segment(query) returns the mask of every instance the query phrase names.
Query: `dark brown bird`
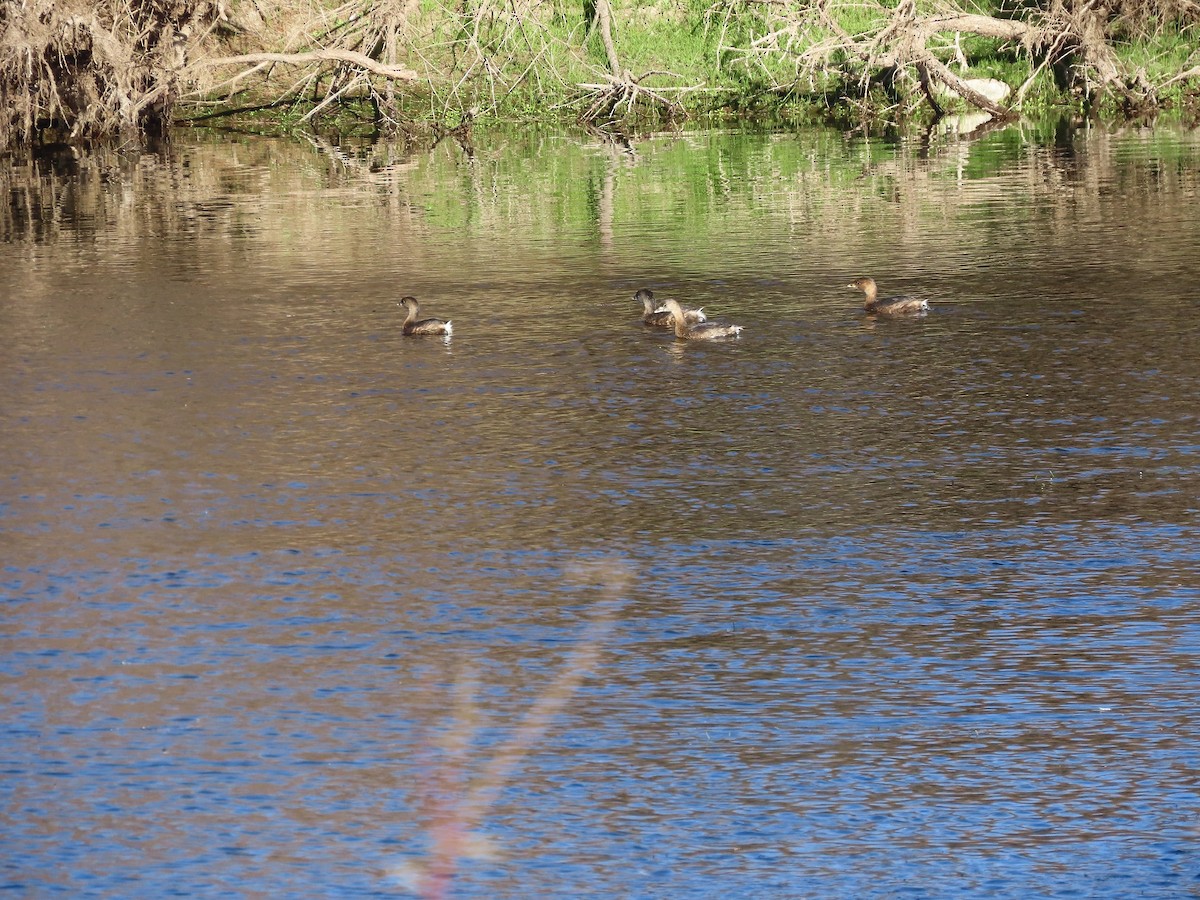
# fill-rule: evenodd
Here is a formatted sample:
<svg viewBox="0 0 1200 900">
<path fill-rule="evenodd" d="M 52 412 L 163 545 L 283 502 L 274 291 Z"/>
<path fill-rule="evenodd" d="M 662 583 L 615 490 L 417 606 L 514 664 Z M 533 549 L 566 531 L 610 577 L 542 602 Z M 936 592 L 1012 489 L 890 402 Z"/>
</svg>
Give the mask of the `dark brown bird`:
<svg viewBox="0 0 1200 900">
<path fill-rule="evenodd" d="M 413 296 L 404 296 L 398 303 L 408 311 L 402 326 L 402 334 L 407 335 L 441 335 L 450 336 L 452 332 L 452 322 L 434 318 L 418 319 L 420 312 L 419 302 Z"/>
<path fill-rule="evenodd" d="M 644 313 L 642 319 L 644 324 L 657 327 L 673 327 L 673 322 L 672 314 L 666 306 L 659 306 L 655 303 L 653 291 L 649 289 L 640 289 L 632 298 L 643 303 Z M 696 324 L 705 322 L 707 318 L 702 308 L 683 308 L 685 317 L 690 324 Z"/>
<path fill-rule="evenodd" d="M 862 291 L 865 295 L 864 309 L 869 314 L 900 315 L 910 315 L 926 311 L 930 308 L 928 303 L 925 299 L 909 296 L 897 296 L 881 299 L 877 297 L 878 290 L 875 280 L 870 277 L 861 277 L 850 283 L 847 287 Z"/>
</svg>

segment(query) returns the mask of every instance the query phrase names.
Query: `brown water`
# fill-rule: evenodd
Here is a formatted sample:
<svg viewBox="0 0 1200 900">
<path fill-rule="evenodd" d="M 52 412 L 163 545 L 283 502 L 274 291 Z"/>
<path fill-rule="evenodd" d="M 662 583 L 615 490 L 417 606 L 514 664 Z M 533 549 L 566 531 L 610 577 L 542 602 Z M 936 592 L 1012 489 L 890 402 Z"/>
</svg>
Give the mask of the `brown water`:
<svg viewBox="0 0 1200 900">
<path fill-rule="evenodd" d="M 1200 140 L 1194 132 L 1008 129 L 979 140 L 886 145 L 830 134 L 679 134 L 638 141 L 634 156 L 568 133 L 481 137 L 474 160 L 448 144 L 429 152 L 183 137 L 168 154 L 6 167 L 0 222 L 0 436 L 4 715 L 0 820 L 5 888 L 26 896 L 360 896 L 404 892 L 438 832 L 434 806 L 493 759 L 538 697 L 568 696 L 545 735 L 534 735 L 457 862 L 457 897 L 1186 897 L 1200 891 L 1200 549 L 1200 328 L 1194 293 L 1200 255 Z M 631 294 L 644 285 L 746 326 L 738 341 L 688 345 L 641 326 Z M 919 320 L 869 320 L 845 283 L 870 272 L 886 293 L 921 293 L 934 308 Z M 407 292 L 456 325 L 452 340 L 401 338 L 396 300 Z M 559 675 L 587 633 L 604 646 L 590 677 L 572 694 Z M 620 604 L 608 632 L 586 631 L 614 597 Z"/>
</svg>

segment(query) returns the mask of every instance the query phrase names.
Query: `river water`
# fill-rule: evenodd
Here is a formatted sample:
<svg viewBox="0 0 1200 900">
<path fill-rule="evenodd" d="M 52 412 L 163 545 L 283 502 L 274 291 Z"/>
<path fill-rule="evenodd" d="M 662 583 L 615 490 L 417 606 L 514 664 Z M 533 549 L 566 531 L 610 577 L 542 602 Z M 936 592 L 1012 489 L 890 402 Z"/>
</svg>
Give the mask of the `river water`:
<svg viewBox="0 0 1200 900">
<path fill-rule="evenodd" d="M 1187 897 L 1200 892 L 1200 315 L 1200 137 L 1194 131 L 1017 126 L 970 141 L 951 135 L 895 143 L 833 133 L 675 133 L 636 139 L 631 151 L 582 133 L 491 134 L 433 149 L 182 135 L 163 153 L 2 164 L 7 203 L 0 211 L 0 522 L 5 714 L 0 738 L 2 885 L 19 896 L 460 897 Z M 646 286 L 745 327 L 738 340 L 692 344 L 642 326 L 631 294 Z M 872 319 L 845 284 L 861 274 L 932 303 L 923 318 Z M 451 340 L 400 336 L 402 294 L 455 324 Z"/>
</svg>

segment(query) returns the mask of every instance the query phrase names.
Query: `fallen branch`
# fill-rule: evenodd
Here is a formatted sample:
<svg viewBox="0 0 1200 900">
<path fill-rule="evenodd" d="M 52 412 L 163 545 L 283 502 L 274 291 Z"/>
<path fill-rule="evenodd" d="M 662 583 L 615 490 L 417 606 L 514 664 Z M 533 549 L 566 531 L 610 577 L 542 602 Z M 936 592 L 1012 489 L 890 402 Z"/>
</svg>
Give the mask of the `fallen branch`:
<svg viewBox="0 0 1200 900">
<path fill-rule="evenodd" d="M 1200 78 L 1200 66 L 1196 66 L 1184 71 L 1165 81 L 1160 85 L 1160 89 L 1164 88 L 1177 82 L 1194 78 Z"/>
<path fill-rule="evenodd" d="M 273 63 L 296 65 L 305 65 L 317 62 L 337 62 L 357 67 L 371 73 L 391 80 L 412 82 L 420 80 L 418 73 L 413 70 L 397 66 L 384 65 L 359 52 L 340 49 L 326 49 L 299 53 L 257 53 L 198 60 L 191 67 L 209 67 L 225 65 L 252 65 L 256 67 Z"/>
<path fill-rule="evenodd" d="M 1023 21 L 1008 19 L 1000 19 L 980 14 L 954 14 L 956 15 L 933 16 L 920 21 L 920 27 L 925 38 L 941 32 L 969 33 L 996 39 L 1024 41 L 1030 37 L 1034 29 Z"/>
<path fill-rule="evenodd" d="M 857 55 L 873 67 L 900 72 L 910 65 L 917 71 L 919 82 L 926 99 L 938 117 L 945 113 L 937 99 L 933 82 L 938 83 L 973 106 L 999 118 L 1008 119 L 1014 115 L 1010 109 L 984 94 L 949 69 L 927 46 L 928 41 L 937 34 L 952 31 L 956 36 L 964 32 L 1007 40 L 1026 40 L 1032 31 L 1026 23 L 999 19 L 979 14 L 965 14 L 918 18 L 911 6 L 901 6 L 899 14 L 865 47 L 860 40 Z M 881 53 L 875 48 L 887 44 L 890 49 Z"/>
<path fill-rule="evenodd" d="M 794 78 L 774 81 L 773 90 L 792 89 L 804 79 L 811 84 L 858 81 L 863 96 L 873 84 L 884 84 L 893 102 L 904 107 L 914 93 L 925 99 L 938 116 L 944 112 L 938 98 L 955 95 L 971 106 L 1007 120 L 1013 113 L 1003 100 L 1012 90 L 1001 93 L 987 89 L 987 80 L 959 76 L 949 68 L 950 54 L 966 67 L 960 38 L 965 34 L 1021 46 L 1030 59 L 1031 76 L 1017 90 L 1014 102 L 1020 104 L 1036 75 L 1052 65 L 1069 74 L 1078 92 L 1089 97 L 1101 92 L 1122 98 L 1128 107 L 1152 106 L 1164 86 L 1191 76 L 1187 72 L 1155 87 L 1141 69 L 1132 69 L 1113 51 L 1109 6 L 1102 0 L 1049 0 L 1026 8 L 1021 19 L 1008 19 L 950 8 L 922 16 L 913 0 L 902 0 L 891 10 L 879 0 L 868 0 L 867 6 L 876 24 L 867 32 L 851 33 L 842 23 L 850 5 L 860 17 L 862 8 L 851 0 L 818 0 L 795 7 L 788 5 L 766 14 L 760 33 L 750 39 L 739 52 L 744 64 L 768 73 L 767 61 L 782 62 L 794 69 Z"/>
<path fill-rule="evenodd" d="M 993 100 L 977 90 L 966 81 L 955 74 L 944 64 L 931 55 L 927 55 L 919 65 L 933 78 L 974 106 L 1002 119 L 1014 118 L 1012 110 Z M 940 111 L 935 101 L 931 100 L 935 109 Z"/>
</svg>

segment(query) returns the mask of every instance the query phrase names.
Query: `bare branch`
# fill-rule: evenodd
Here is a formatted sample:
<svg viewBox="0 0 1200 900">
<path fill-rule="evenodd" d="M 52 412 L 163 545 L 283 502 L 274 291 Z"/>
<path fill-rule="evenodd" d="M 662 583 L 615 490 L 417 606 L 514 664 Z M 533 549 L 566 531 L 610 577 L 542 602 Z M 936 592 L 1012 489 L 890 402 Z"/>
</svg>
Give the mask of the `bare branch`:
<svg viewBox="0 0 1200 900">
<path fill-rule="evenodd" d="M 341 49 L 325 49 L 299 53 L 256 53 L 197 60 L 192 67 L 206 67 L 226 65 L 251 65 L 258 66 L 264 63 L 275 63 L 295 65 L 305 65 L 317 62 L 338 62 L 358 67 L 375 75 L 394 80 L 411 82 L 420 80 L 419 74 L 413 70 L 396 66 L 384 65 L 359 52 Z"/>
<path fill-rule="evenodd" d="M 977 90 L 950 70 L 946 65 L 930 55 L 925 57 L 921 64 L 928 74 L 977 108 L 984 110 L 999 118 L 1008 118 L 1013 115 L 1011 110 L 996 102 Z"/>
<path fill-rule="evenodd" d="M 596 21 L 611 73 L 615 76 L 620 77 L 621 69 L 612 35 L 612 13 L 608 0 L 596 0 Z"/>
</svg>

